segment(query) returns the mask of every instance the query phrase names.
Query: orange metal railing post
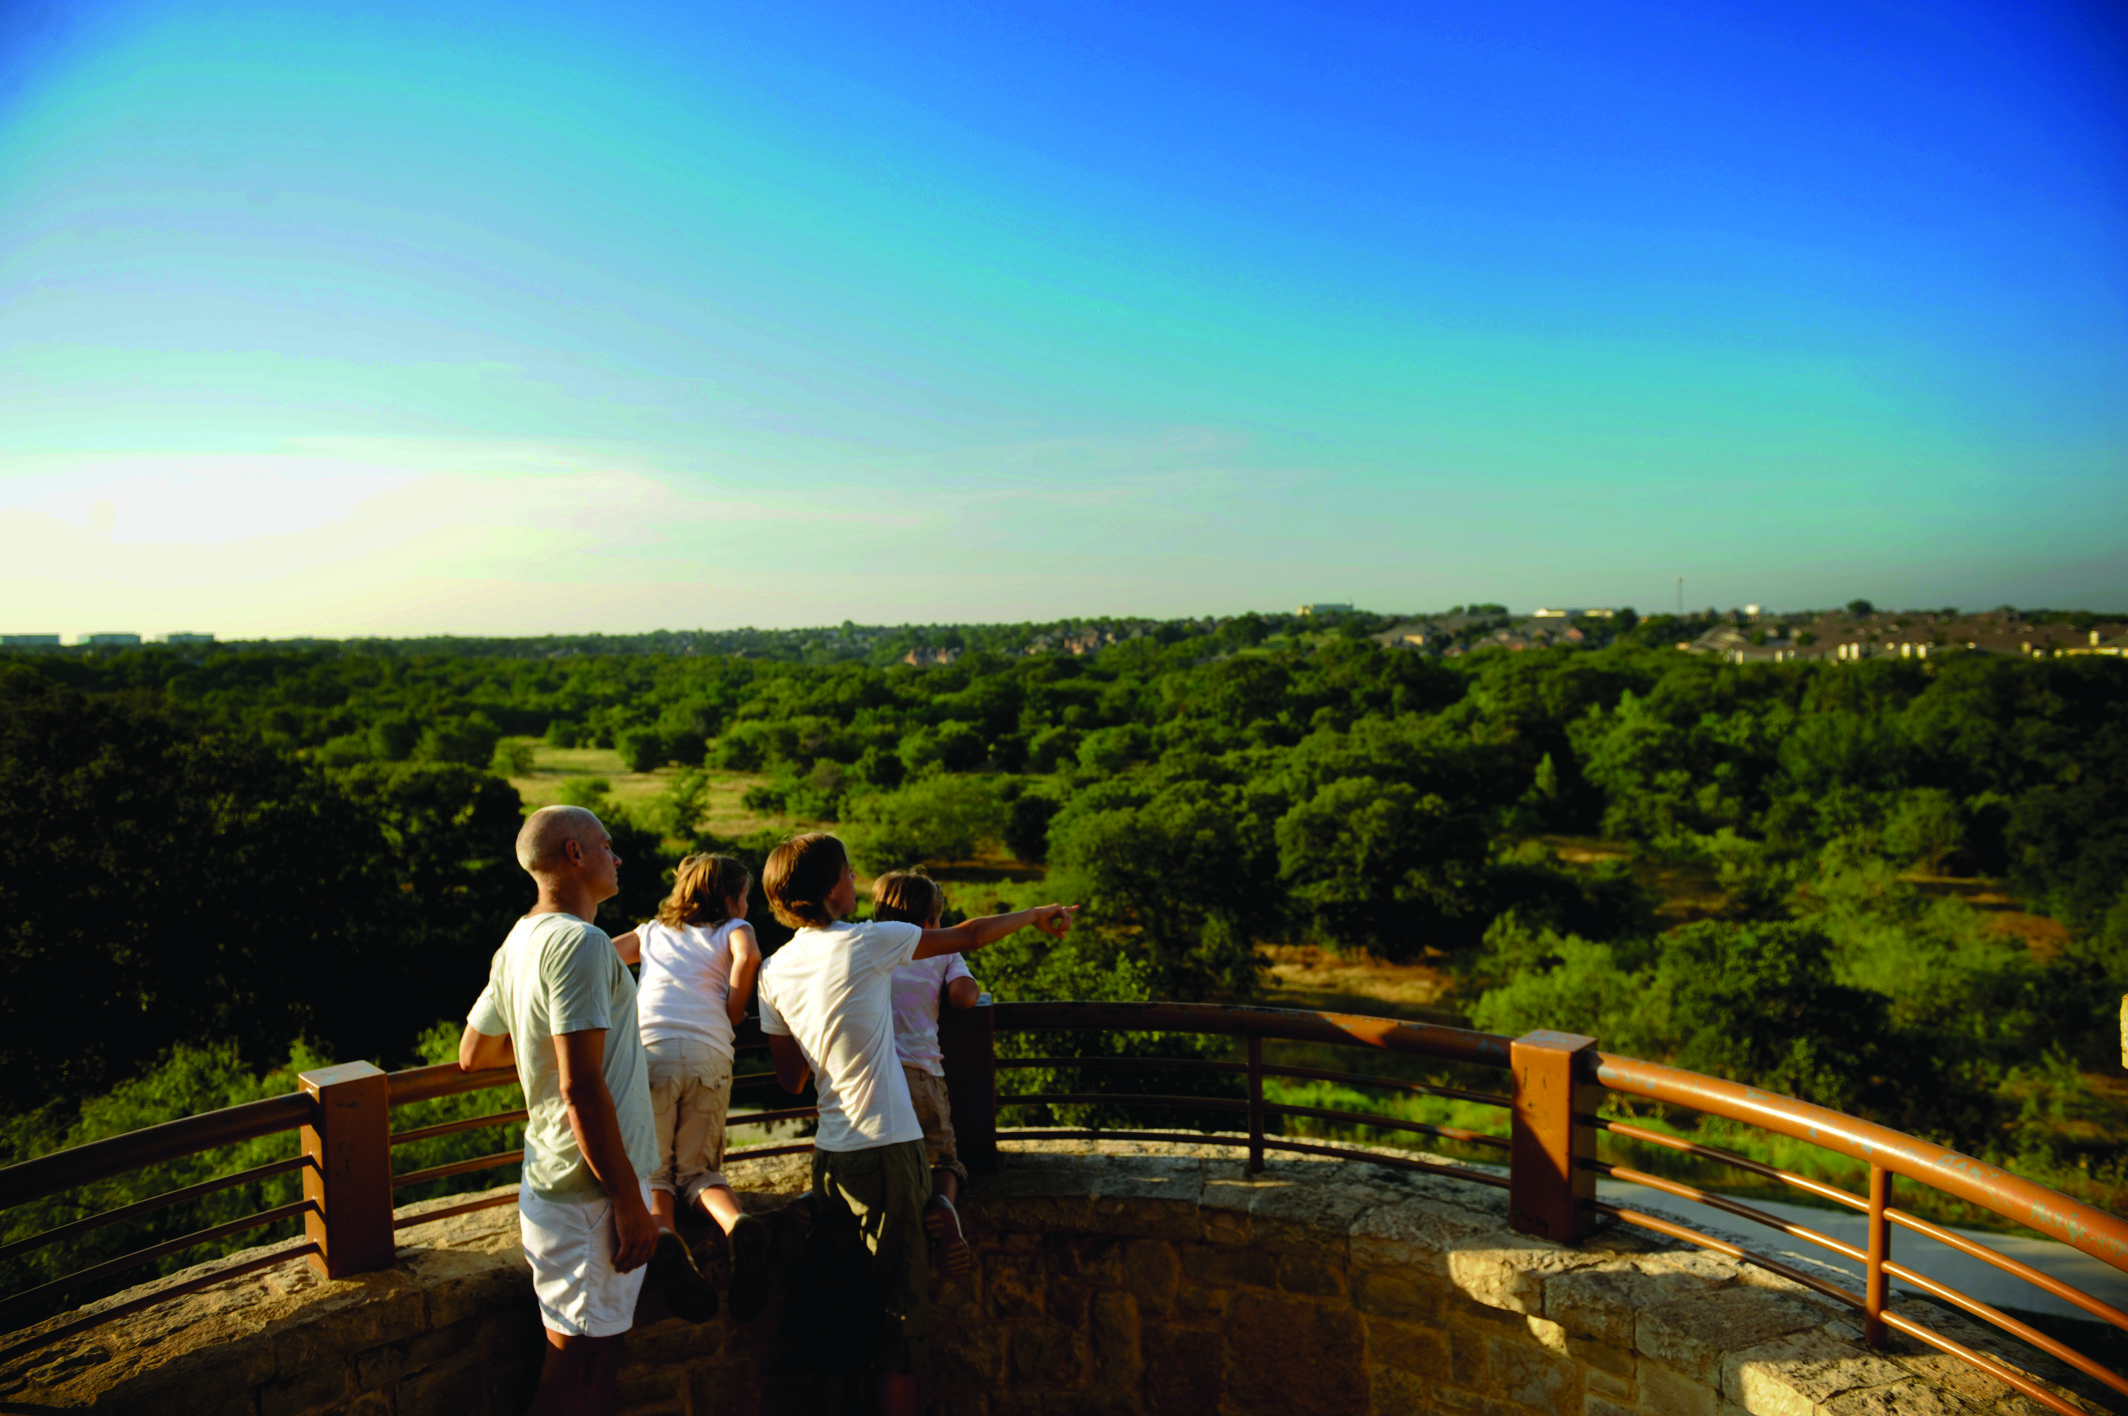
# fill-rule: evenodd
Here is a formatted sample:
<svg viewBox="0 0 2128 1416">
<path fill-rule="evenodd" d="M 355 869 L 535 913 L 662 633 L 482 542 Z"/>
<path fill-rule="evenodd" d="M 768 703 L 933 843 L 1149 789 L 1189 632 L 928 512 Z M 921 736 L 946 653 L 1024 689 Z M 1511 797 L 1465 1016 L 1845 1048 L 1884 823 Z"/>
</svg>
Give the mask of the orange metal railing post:
<svg viewBox="0 0 2128 1416">
<path fill-rule="evenodd" d="M 1593 1113 L 1600 1102 L 1600 1089 L 1593 1084 L 1596 1039 L 1541 1029 L 1513 1041 L 1511 1048 L 1510 1223 L 1515 1230 L 1566 1243 L 1576 1243 L 1585 1232 L 1594 1195 L 1594 1172 L 1576 1162 L 1595 1157 L 1595 1129 L 1576 1121 L 1576 1111 Z"/>
<path fill-rule="evenodd" d="M 998 1167 L 994 1010 L 990 993 L 982 993 L 975 1008 L 941 1007 L 939 1035 L 957 1154 L 972 1173 L 993 1174 Z"/>
<path fill-rule="evenodd" d="M 353 1062 L 299 1074 L 299 1084 L 313 1102 L 312 1118 L 301 1130 L 303 1151 L 308 1163 L 304 1171 L 304 1193 L 312 1208 L 306 1219 L 307 1236 L 318 1245 L 310 1264 L 327 1277 L 336 1278 L 390 1268 L 395 1256 L 389 1138 L 389 1085 L 387 1074 L 367 1062 Z"/>
<path fill-rule="evenodd" d="M 1865 1284 L 1864 1329 L 1865 1342 L 1873 1348 L 1881 1348 L 1885 1343 L 1886 1327 L 1883 1318 L 1887 1294 L 1887 1280 L 1885 1265 L 1890 1259 L 1890 1224 L 1886 1213 L 1889 1206 L 1892 1176 L 1884 1167 L 1872 1165 L 1870 1175 L 1867 1263 Z"/>
<path fill-rule="evenodd" d="M 1253 1031 L 1247 1037 L 1249 1150 L 1248 1173 L 1261 1173 L 1265 1167 L 1265 1124 L 1263 1090 L 1262 1035 Z"/>
</svg>

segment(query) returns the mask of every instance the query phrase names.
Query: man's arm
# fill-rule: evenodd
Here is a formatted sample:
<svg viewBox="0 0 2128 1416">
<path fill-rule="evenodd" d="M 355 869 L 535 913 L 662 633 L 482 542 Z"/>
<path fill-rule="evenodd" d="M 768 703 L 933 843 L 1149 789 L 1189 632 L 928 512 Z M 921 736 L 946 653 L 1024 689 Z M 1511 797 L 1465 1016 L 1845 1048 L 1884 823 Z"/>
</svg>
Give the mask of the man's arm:
<svg viewBox="0 0 2128 1416">
<path fill-rule="evenodd" d="M 578 1147 L 592 1173 L 613 1204 L 617 1243 L 614 1264 L 618 1272 L 628 1272 L 647 1263 L 656 1247 L 657 1226 L 643 1200 L 640 1181 L 626 1152 L 613 1102 L 602 1072 L 606 1029 L 587 1029 L 554 1036 L 560 1091 Z"/>
<path fill-rule="evenodd" d="M 1005 914 L 971 919 L 949 929 L 923 930 L 913 958 L 922 959 L 948 954 L 972 952 L 1004 938 L 1022 928 L 1031 926 L 1052 937 L 1060 938 L 1069 931 L 1077 906 L 1051 904 Z"/>
<path fill-rule="evenodd" d="M 981 995 L 981 989 L 978 981 L 969 975 L 953 979 L 946 987 L 946 1000 L 949 1005 L 956 1008 L 967 1009 L 975 1007 Z"/>
<path fill-rule="evenodd" d="M 637 965 L 641 962 L 640 947 L 640 934 L 638 930 L 630 930 L 622 935 L 614 937 L 612 942 L 622 962 L 629 965 Z"/>
<path fill-rule="evenodd" d="M 515 1066 L 513 1043 L 509 1034 L 484 1034 L 468 1022 L 462 1035 L 459 1059 L 460 1068 L 467 1072 Z"/>
<path fill-rule="evenodd" d="M 776 1078 L 786 1091 L 794 1094 L 802 1092 L 811 1075 L 810 1067 L 795 1039 L 787 1033 L 767 1033 Z"/>
</svg>

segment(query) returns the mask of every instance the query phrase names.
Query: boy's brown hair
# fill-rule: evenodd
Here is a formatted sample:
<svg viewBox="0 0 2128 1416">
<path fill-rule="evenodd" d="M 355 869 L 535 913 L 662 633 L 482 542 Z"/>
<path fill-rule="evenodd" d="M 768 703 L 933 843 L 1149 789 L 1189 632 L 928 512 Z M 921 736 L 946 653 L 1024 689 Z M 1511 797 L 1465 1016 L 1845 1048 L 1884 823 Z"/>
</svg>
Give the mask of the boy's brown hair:
<svg viewBox="0 0 2128 1416">
<path fill-rule="evenodd" d="M 686 856 L 676 869 L 673 890 L 657 908 L 657 920 L 670 927 L 723 924 L 730 916 L 728 901 L 743 894 L 751 885 L 751 875 L 741 861 L 726 855 L 699 853 Z"/>
<path fill-rule="evenodd" d="M 924 928 L 944 912 L 945 898 L 942 888 L 919 869 L 884 873 L 875 880 L 872 891 L 874 905 L 874 920 L 908 922 Z"/>
<path fill-rule="evenodd" d="M 842 841 L 828 833 L 806 833 L 786 840 L 771 853 L 764 865 L 761 882 L 775 917 L 789 928 L 826 927 L 836 922 L 827 901 L 840 882 L 849 862 Z"/>
</svg>

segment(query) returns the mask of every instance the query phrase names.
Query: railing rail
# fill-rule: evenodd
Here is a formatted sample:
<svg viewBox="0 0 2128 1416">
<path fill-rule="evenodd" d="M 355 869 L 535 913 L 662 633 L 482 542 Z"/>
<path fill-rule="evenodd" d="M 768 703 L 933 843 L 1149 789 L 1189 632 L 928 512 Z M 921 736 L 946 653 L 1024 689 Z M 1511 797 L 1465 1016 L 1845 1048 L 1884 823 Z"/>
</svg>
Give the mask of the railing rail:
<svg viewBox="0 0 2128 1416">
<path fill-rule="evenodd" d="M 1894 1309 L 1891 1279 L 1950 1303 L 2127 1395 L 2128 1380 L 2016 1318 L 1893 1259 L 1893 1233 L 1900 1228 L 1946 1244 L 2125 1330 L 2128 1314 L 1981 1242 L 1945 1230 L 1893 1204 L 1895 1179 L 1928 1186 L 2128 1271 L 2128 1222 L 2005 1170 L 1844 1113 L 1708 1076 L 1597 1051 L 1593 1039 L 1542 1031 L 1518 1038 L 1365 1015 L 1209 1004 L 1044 1002 L 990 1005 L 948 1012 L 940 1030 L 962 1159 L 979 1172 L 996 1167 L 1001 1109 L 1090 1105 L 1203 1116 L 1205 1130 L 1177 1129 L 1157 1116 L 1132 1136 L 1235 1147 L 1260 1171 L 1269 1152 L 1356 1157 L 1507 1189 L 1514 1227 L 1572 1244 L 1601 1215 L 1755 1263 L 1855 1309 L 1873 1346 L 1895 1331 L 1960 1357 L 2065 1416 L 2077 1410 L 2048 1388 Z M 508 1192 L 394 1217 L 392 1191 L 520 1162 L 517 1150 L 390 1173 L 393 1148 L 526 1120 L 523 1108 L 391 1131 L 390 1112 L 407 1105 L 516 1084 L 511 1068 L 468 1073 L 448 1063 L 387 1074 L 360 1063 L 303 1074 L 302 1091 L 134 1132 L 0 1169 L 0 1208 L 16 1206 L 163 1162 L 288 1131 L 301 1132 L 303 1154 L 85 1217 L 0 1246 L 1 1259 L 228 1188 L 301 1170 L 305 1199 L 143 1249 L 0 1300 L 0 1321 L 52 1297 L 218 1237 L 302 1216 L 309 1239 L 274 1253 L 271 1262 L 302 1254 L 332 1277 L 389 1265 L 397 1228 L 515 1200 Z M 1724 1150 L 1596 1114 L 1606 1092 L 1696 1111 L 1816 1145 L 1869 1166 L 1868 1197 Z M 1869 1241 L 1861 1247 L 1724 1195 L 1595 1157 L 1598 1133 L 1739 1169 L 1866 1215 Z M 1598 1174 L 1706 1205 L 1861 1267 L 1862 1291 L 1661 1217 L 1595 1198 Z M 1265 1095 L 1268 1079 L 1312 1081 L 1496 1107 L 1508 1113 L 1505 1135 L 1366 1111 L 1279 1103 Z M 1509 1085 L 1498 1092 L 1340 1069 L 1266 1062 L 1266 1043 L 1353 1047 L 1497 1070 Z M 1042 1052 L 998 1056 L 996 1034 L 1172 1034 L 1233 1039 L 1245 1059 Z M 1375 1128 L 1507 1153 L 1507 1172 L 1414 1154 L 1388 1154 L 1286 1133 L 1289 1121 Z M 998 1076 L 1037 1070 L 1053 1074 L 1166 1073 L 1228 1088 L 1223 1094 L 1115 1091 L 1065 1083 L 999 1094 Z M 180 1286 L 47 1328 L 33 1343 L 258 1267 L 263 1257 L 221 1267 Z M 728 1117 L 732 1128 L 804 1121 L 816 1110 L 767 1102 Z M 1038 1126 L 1010 1131 L 1011 1139 L 1080 1139 L 1105 1133 L 1094 1126 Z M 730 1160 L 805 1153 L 809 1141 L 776 1142 L 730 1151 Z M 734 1079 L 749 1094 L 768 1089 L 774 1075 L 757 1071 Z M 750 1024 L 737 1039 L 742 1054 L 767 1045 Z"/>
</svg>

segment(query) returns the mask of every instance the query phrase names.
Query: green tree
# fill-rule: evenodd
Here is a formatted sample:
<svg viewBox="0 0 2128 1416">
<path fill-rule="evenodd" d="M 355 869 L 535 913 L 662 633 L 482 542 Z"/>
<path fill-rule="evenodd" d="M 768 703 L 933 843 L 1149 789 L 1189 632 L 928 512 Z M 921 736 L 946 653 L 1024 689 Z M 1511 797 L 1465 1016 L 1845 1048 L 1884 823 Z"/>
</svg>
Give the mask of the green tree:
<svg viewBox="0 0 2128 1416">
<path fill-rule="evenodd" d="M 1467 811 L 1460 811 L 1437 794 L 1422 793 L 1408 784 L 1349 776 L 1331 782 L 1283 816 L 1276 825 L 1280 877 L 1311 916 L 1313 933 L 1336 948 L 1367 951 L 1389 959 L 1422 956 L 1428 944 L 1450 949 L 1474 942 L 1484 923 L 1486 838 Z"/>
<path fill-rule="evenodd" d="M 994 783 L 979 776 L 936 774 L 916 779 L 895 790 L 856 797 L 847 802 L 842 819 L 853 849 L 869 871 L 876 872 L 919 864 L 943 864 L 973 857 L 985 844 L 1001 839 L 1008 816 Z"/>
</svg>

